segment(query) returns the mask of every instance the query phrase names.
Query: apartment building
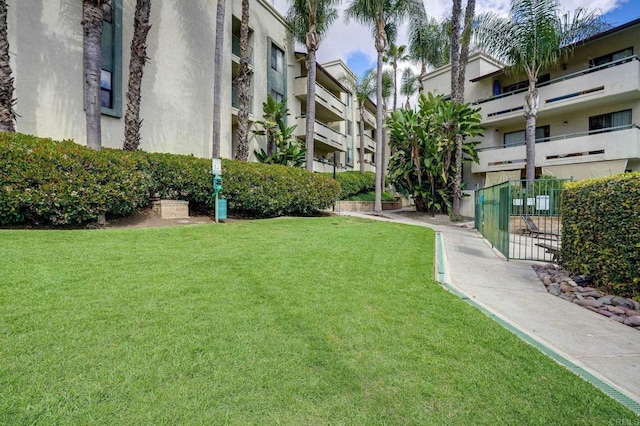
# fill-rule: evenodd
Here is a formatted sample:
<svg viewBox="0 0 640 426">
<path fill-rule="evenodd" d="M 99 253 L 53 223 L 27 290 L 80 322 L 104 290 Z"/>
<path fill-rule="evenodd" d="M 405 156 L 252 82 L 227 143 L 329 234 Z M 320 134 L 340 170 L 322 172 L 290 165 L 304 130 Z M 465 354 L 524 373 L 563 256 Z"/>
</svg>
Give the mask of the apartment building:
<svg viewBox="0 0 640 426">
<path fill-rule="evenodd" d="M 212 149 L 213 86 L 216 6 L 215 2 L 180 2 L 159 0 L 152 3 L 147 54 L 149 60 L 145 67 L 142 88 L 141 115 L 143 121 L 141 150 L 189 154 L 210 158 Z M 62 0 L 16 1 L 8 10 L 8 32 L 17 103 L 17 131 L 57 139 L 71 139 L 80 144 L 86 144 L 85 117 L 83 103 L 83 52 L 82 3 Z M 251 0 L 250 4 L 249 35 L 250 66 L 253 72 L 250 94 L 250 124 L 262 118 L 262 105 L 268 94 L 277 99 L 286 99 L 290 110 L 289 125 L 297 124 L 297 136 L 304 139 L 306 104 L 306 74 L 304 54 L 296 53 L 284 19 L 268 0 Z M 337 171 L 352 170 L 356 165 L 354 151 L 354 117 L 351 93 L 340 82 L 335 73 L 352 73 L 341 61 L 336 61 L 327 69 L 318 65 L 316 92 L 315 171 L 333 171 L 334 151 Z M 135 6 L 135 1 L 112 0 L 112 10 L 105 16 L 103 40 L 102 101 L 102 142 L 104 147 L 121 148 L 123 143 L 125 98 Z M 241 2 L 227 2 L 224 26 L 221 157 L 232 158 L 237 145 L 238 96 L 236 82 L 240 59 Z M 266 150 L 266 139 L 259 137 L 250 137 L 250 160 L 255 160 L 253 150 L 262 148 Z"/>
<path fill-rule="evenodd" d="M 578 180 L 640 170 L 640 128 L 637 121 L 640 116 L 640 62 L 637 55 L 640 50 L 640 20 L 635 20 L 592 37 L 576 47 L 572 56 L 553 69 L 542 72 L 538 84 L 540 100 L 536 131 L 536 176 L 547 175 Z M 469 57 L 466 76 L 465 99 L 481 108 L 482 122 L 486 129 L 479 150 L 480 164 L 465 165 L 463 180 L 470 186 L 487 186 L 507 180 L 524 178 L 526 153 L 525 148 L 523 105 L 527 85 L 525 76 L 515 76 L 508 73 L 509 69 L 482 52 Z M 424 77 L 425 90 L 442 94 L 450 94 L 450 65 L 432 72 Z"/>
</svg>

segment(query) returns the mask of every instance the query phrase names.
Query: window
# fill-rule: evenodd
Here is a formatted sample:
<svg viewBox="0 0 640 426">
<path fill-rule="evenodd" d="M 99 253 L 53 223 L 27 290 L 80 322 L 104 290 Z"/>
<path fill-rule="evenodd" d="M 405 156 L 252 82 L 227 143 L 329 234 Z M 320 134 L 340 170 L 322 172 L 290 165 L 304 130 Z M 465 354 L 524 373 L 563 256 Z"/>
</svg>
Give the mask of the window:
<svg viewBox="0 0 640 426">
<path fill-rule="evenodd" d="M 590 60 L 590 67 L 596 67 L 602 65 L 622 59 L 633 55 L 633 47 L 629 47 L 622 50 L 605 55 Z"/>
<path fill-rule="evenodd" d="M 616 112 L 610 113 L 589 117 L 589 133 L 594 134 L 612 131 L 616 128 L 632 125 L 632 110 L 625 110 Z"/>
<path fill-rule="evenodd" d="M 121 25 L 122 19 L 121 0 L 111 0 L 103 3 L 103 29 L 101 45 L 102 57 L 102 66 L 100 82 L 100 100 L 103 114 L 120 117 L 122 109 L 121 100 L 121 92 L 122 54 L 121 50 L 122 42 Z"/>
<path fill-rule="evenodd" d="M 284 51 L 274 44 L 272 42 L 271 51 L 271 68 L 276 71 L 280 73 L 284 73 Z"/>
<path fill-rule="evenodd" d="M 347 93 L 347 106 L 352 106 L 352 95 L 351 93 Z"/>
<path fill-rule="evenodd" d="M 352 136 L 352 121 L 347 119 L 346 124 L 346 132 L 347 136 Z"/>
<path fill-rule="evenodd" d="M 278 92 L 274 89 L 272 89 L 270 94 L 273 99 L 279 102 L 283 101 L 284 97 L 284 95 Z"/>
<path fill-rule="evenodd" d="M 354 165 L 353 164 L 353 148 L 349 147 L 347 150 L 346 157 L 346 164 L 350 166 Z"/>
<path fill-rule="evenodd" d="M 504 87 L 502 92 L 504 94 L 528 88 L 529 83 L 527 79 L 526 81 L 522 81 Z M 548 73 L 538 77 L 537 85 L 550 81 L 550 74 Z"/>
<path fill-rule="evenodd" d="M 524 144 L 526 140 L 525 130 L 519 130 L 521 131 L 510 132 L 504 134 L 503 139 L 504 146 L 509 146 L 513 145 Z M 535 139 L 536 143 L 541 142 L 547 141 L 550 137 L 550 126 L 548 125 L 536 127 L 536 132 Z"/>
</svg>

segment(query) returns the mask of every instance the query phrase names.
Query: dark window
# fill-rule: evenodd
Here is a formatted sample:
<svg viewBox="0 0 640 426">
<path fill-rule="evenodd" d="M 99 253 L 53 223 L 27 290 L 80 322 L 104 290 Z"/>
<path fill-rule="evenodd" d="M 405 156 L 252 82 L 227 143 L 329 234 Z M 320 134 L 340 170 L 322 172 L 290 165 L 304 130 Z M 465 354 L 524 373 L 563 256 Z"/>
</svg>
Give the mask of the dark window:
<svg viewBox="0 0 640 426">
<path fill-rule="evenodd" d="M 504 87 L 502 93 L 508 93 L 520 90 L 527 89 L 529 85 L 528 80 L 524 80 Z M 550 74 L 548 73 L 538 77 L 537 85 L 550 81 Z"/>
<path fill-rule="evenodd" d="M 589 117 L 589 130 L 590 134 L 596 134 L 611 131 L 617 128 L 632 125 L 632 110 L 625 110 L 621 111 Z"/>
<path fill-rule="evenodd" d="M 353 164 L 353 148 L 348 148 L 347 150 L 346 157 L 346 161 L 347 165 L 352 166 Z"/>
<path fill-rule="evenodd" d="M 520 144 L 524 144 L 526 140 L 525 130 L 521 130 L 519 131 L 504 133 L 503 138 L 503 144 L 506 146 L 516 145 Z M 535 136 L 535 143 L 541 142 L 548 141 L 550 137 L 550 126 L 548 125 L 536 127 Z"/>
<path fill-rule="evenodd" d="M 347 119 L 346 124 L 346 132 L 347 136 L 352 136 L 352 121 Z"/>
<path fill-rule="evenodd" d="M 272 89 L 271 92 L 271 97 L 275 100 L 279 102 L 283 101 L 284 97 L 284 95 L 278 92 L 274 89 Z"/>
<path fill-rule="evenodd" d="M 596 67 L 602 65 L 622 59 L 633 55 L 633 47 L 629 47 L 616 52 L 615 52 L 595 58 L 590 61 L 590 67 Z"/>
<path fill-rule="evenodd" d="M 120 98 L 119 94 L 121 77 L 121 11 L 120 0 L 107 0 L 103 5 L 103 29 L 101 45 L 102 61 L 102 66 L 100 82 L 100 101 L 103 113 L 116 116 L 120 116 L 121 112 Z"/>
<path fill-rule="evenodd" d="M 284 51 L 274 44 L 272 42 L 271 51 L 271 68 L 280 73 L 284 73 Z"/>
</svg>

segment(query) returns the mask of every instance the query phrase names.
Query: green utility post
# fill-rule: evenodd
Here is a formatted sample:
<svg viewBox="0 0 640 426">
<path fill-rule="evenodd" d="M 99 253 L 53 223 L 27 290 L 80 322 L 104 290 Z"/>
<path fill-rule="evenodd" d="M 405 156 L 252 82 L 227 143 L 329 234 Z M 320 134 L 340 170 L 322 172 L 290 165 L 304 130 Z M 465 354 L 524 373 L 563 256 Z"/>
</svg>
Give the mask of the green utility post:
<svg viewBox="0 0 640 426">
<path fill-rule="evenodd" d="M 213 182 L 213 187 L 215 195 L 215 207 L 214 205 L 215 213 L 215 223 L 218 223 L 219 203 L 219 193 L 222 189 L 222 176 L 221 159 L 217 158 L 212 158 L 212 174 L 214 175 Z"/>
<path fill-rule="evenodd" d="M 216 175 L 213 179 L 213 186 L 215 194 L 215 222 L 218 223 L 219 219 L 219 193 L 222 189 L 222 177 L 218 175 Z"/>
</svg>

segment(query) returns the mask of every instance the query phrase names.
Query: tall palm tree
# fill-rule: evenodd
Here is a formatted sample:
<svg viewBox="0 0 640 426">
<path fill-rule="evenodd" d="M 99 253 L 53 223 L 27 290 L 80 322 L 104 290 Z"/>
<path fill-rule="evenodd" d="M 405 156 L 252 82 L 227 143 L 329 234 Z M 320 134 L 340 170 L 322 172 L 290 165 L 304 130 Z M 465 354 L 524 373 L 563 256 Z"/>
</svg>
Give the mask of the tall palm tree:
<svg viewBox="0 0 640 426">
<path fill-rule="evenodd" d="M 142 122 L 140 115 L 141 89 L 144 66 L 147 60 L 146 54 L 148 33 L 151 27 L 149 23 L 150 15 L 151 0 L 137 0 L 134 19 L 134 30 L 131 45 L 131 55 L 129 67 L 129 77 L 127 95 L 127 110 L 125 116 L 125 139 L 123 147 L 126 150 L 134 151 L 138 149 L 141 143 L 140 130 Z"/>
<path fill-rule="evenodd" d="M 452 16 L 451 21 L 451 94 L 453 102 L 459 105 L 464 103 L 464 83 L 468 58 L 472 29 L 472 25 L 475 12 L 475 0 L 467 0 L 462 30 L 460 27 L 462 20 L 462 0 L 453 0 Z M 452 212 L 454 217 L 459 217 L 462 197 L 462 151 L 463 137 L 461 133 L 456 133 L 454 162 L 455 166 L 455 176 L 453 182 L 453 195 Z"/>
<path fill-rule="evenodd" d="M 418 89 L 419 93 L 424 92 L 423 79 L 427 71 L 427 67 L 438 68 L 449 63 L 451 38 L 449 36 L 448 21 L 439 22 L 434 18 L 430 18 L 420 14 L 413 14 L 409 23 L 409 52 L 412 61 L 420 65 L 421 69 L 418 79 Z"/>
<path fill-rule="evenodd" d="M 364 130 L 365 104 L 376 92 L 376 88 L 375 84 L 376 76 L 374 69 L 369 69 L 360 77 L 353 78 L 345 76 L 340 77 L 340 81 L 348 87 L 355 96 L 358 103 L 359 121 L 359 128 L 360 148 L 359 152 L 360 172 L 364 174 L 365 170 L 364 153 L 365 141 Z"/>
<path fill-rule="evenodd" d="M 406 61 L 409 59 L 409 55 L 406 52 L 408 46 L 402 45 L 399 46 L 394 43 L 391 43 L 388 48 L 385 55 L 383 57 L 383 61 L 391 64 L 393 71 L 393 111 L 397 110 L 397 99 L 398 87 L 397 74 L 398 62 L 402 61 Z"/>
<path fill-rule="evenodd" d="M 83 43 L 83 54 L 85 90 L 86 139 L 87 138 L 87 147 L 97 150 L 101 150 L 101 115 L 100 92 L 100 83 L 102 63 L 101 54 L 101 41 L 102 37 L 104 12 L 103 7 L 111 7 L 111 0 L 83 0 L 83 17 L 82 22 L 84 34 Z"/>
<path fill-rule="evenodd" d="M 234 158 L 243 161 L 247 161 L 249 153 L 248 131 L 249 105 L 249 90 L 253 72 L 249 66 L 249 0 L 242 0 L 242 16 L 240 30 L 240 62 L 236 81 L 238 89 L 238 101 L 239 105 L 238 116 L 238 128 L 237 132 L 238 142 L 237 151 Z"/>
<path fill-rule="evenodd" d="M 222 104 L 221 106 L 222 90 L 223 60 L 224 30 L 226 0 L 217 0 L 214 57 L 213 104 L 213 121 L 212 144 L 212 158 L 220 158 L 221 134 L 221 118 Z"/>
<path fill-rule="evenodd" d="M 306 167 L 307 171 L 313 171 L 314 137 L 315 107 L 316 63 L 316 53 L 323 37 L 332 23 L 337 17 L 337 11 L 335 7 L 340 0 L 291 0 L 291 4 L 287 14 L 287 19 L 289 23 L 291 33 L 296 40 L 305 44 L 307 51 L 306 61 L 307 73 L 306 127 L 305 133 L 306 149 Z"/>
<path fill-rule="evenodd" d="M 421 5 L 421 0 L 352 0 L 345 11 L 347 20 L 352 19 L 371 28 L 374 37 L 377 54 L 377 88 L 376 103 L 377 107 L 376 122 L 376 178 L 374 212 L 378 214 L 382 213 L 381 193 L 382 195 L 383 139 L 382 129 L 383 123 L 383 114 L 382 105 L 383 101 L 382 92 L 383 55 L 388 46 L 387 27 L 393 27 L 400 24 L 406 16 L 418 10 Z"/>
<path fill-rule="evenodd" d="M 389 70 L 384 70 L 382 77 L 382 96 L 383 100 L 382 109 L 382 114 L 384 118 L 388 117 L 388 101 L 391 96 L 394 85 L 392 72 Z M 383 125 L 382 132 L 382 155 L 381 153 L 382 164 L 381 168 L 382 172 L 380 179 L 381 183 L 381 189 L 383 192 L 386 186 L 385 182 L 388 165 L 388 134 L 386 126 Z"/>
<path fill-rule="evenodd" d="M 15 132 L 15 123 L 16 115 L 13 108 L 16 102 L 13 97 L 14 89 L 14 81 L 10 64 L 8 35 L 7 26 L 7 7 L 6 0 L 0 0 L 0 131 L 11 132 Z"/>
<path fill-rule="evenodd" d="M 406 96 L 405 109 L 410 109 L 410 99 L 417 91 L 417 83 L 418 77 L 414 75 L 413 71 L 410 67 L 406 67 L 402 73 L 401 80 L 400 93 L 404 96 Z"/>
<path fill-rule="evenodd" d="M 508 71 L 513 74 L 527 75 L 528 81 L 528 89 L 525 96 L 524 113 L 526 120 L 525 138 L 526 142 L 526 178 L 529 183 L 533 182 L 535 175 L 535 131 L 539 100 L 536 84 L 540 73 L 558 64 L 561 58 L 571 55 L 576 43 L 603 30 L 606 26 L 597 13 L 577 9 L 571 22 L 563 26 L 559 10 L 558 0 L 511 0 L 509 16 L 505 18 L 495 14 L 487 14 L 480 17 L 476 35 L 478 45 L 499 59 L 510 65 Z"/>
</svg>

